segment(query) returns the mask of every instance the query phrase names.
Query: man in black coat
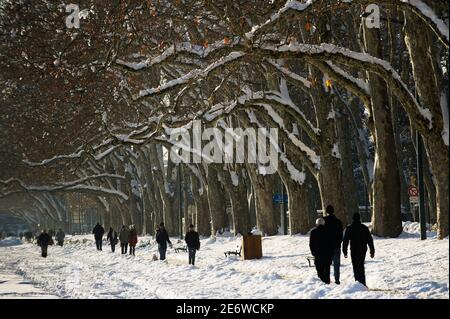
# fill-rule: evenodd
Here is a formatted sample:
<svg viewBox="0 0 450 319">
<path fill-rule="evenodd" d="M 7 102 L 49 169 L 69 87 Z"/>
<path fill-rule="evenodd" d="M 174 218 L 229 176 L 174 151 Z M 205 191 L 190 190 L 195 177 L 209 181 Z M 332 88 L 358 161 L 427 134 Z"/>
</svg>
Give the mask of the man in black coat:
<svg viewBox="0 0 450 319">
<path fill-rule="evenodd" d="M 97 223 L 93 230 L 93 232 L 96 243 L 97 250 L 102 250 L 102 239 L 105 232 L 104 228 L 98 223 Z"/>
<path fill-rule="evenodd" d="M 326 207 L 326 212 L 327 216 L 324 218 L 325 222 L 325 226 L 330 237 L 330 240 L 333 247 L 332 261 L 334 269 L 334 276 L 336 284 L 340 284 L 340 265 L 341 245 L 343 237 L 343 227 L 342 223 L 334 214 L 334 208 L 331 204 Z"/>
<path fill-rule="evenodd" d="M 194 230 L 194 226 L 192 223 L 189 227 L 189 231 L 186 233 L 185 237 L 185 241 L 187 245 L 189 257 L 189 264 L 195 265 L 195 259 L 196 251 L 200 249 L 200 245 L 199 234 Z"/>
<path fill-rule="evenodd" d="M 37 243 L 41 248 L 41 254 L 43 258 L 47 257 L 47 253 L 48 245 L 51 243 L 52 239 L 45 229 L 43 229 L 41 233 L 37 238 Z"/>
<path fill-rule="evenodd" d="M 165 225 L 162 221 L 157 229 L 156 236 L 156 241 L 158 244 L 158 249 L 160 256 L 160 260 L 166 260 L 167 242 L 172 248 L 172 244 L 169 238 L 169 235 L 164 226 Z"/>
<path fill-rule="evenodd" d="M 111 226 L 110 229 L 107 235 L 107 240 L 109 240 L 110 241 L 111 249 L 114 254 L 115 251 L 115 247 L 118 242 L 118 236 L 116 230 L 115 232 Z"/>
<path fill-rule="evenodd" d="M 330 284 L 330 267 L 332 259 L 333 247 L 330 240 L 330 237 L 325 227 L 325 222 L 323 218 L 318 218 L 316 221 L 316 228 L 313 229 L 310 234 L 310 243 L 309 243 L 311 252 L 314 257 L 315 266 L 319 277 L 325 284 Z"/>
<path fill-rule="evenodd" d="M 361 283 L 366 286 L 364 263 L 367 250 L 367 246 L 369 246 L 370 252 L 370 257 L 374 259 L 375 250 L 372 236 L 367 226 L 361 223 L 359 213 L 355 213 L 353 216 L 353 223 L 346 228 L 344 237 L 343 246 L 343 253 L 345 258 L 347 258 L 347 248 L 350 241 L 351 256 L 355 280 Z"/>
</svg>

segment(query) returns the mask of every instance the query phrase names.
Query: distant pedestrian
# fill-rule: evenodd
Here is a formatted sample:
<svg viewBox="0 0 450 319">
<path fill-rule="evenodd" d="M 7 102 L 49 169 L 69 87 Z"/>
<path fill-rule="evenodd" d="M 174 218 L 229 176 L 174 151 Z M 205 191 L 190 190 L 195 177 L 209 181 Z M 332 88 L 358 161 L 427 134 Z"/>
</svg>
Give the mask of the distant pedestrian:
<svg viewBox="0 0 450 319">
<path fill-rule="evenodd" d="M 128 246 L 130 232 L 129 232 L 128 228 L 124 225 L 123 225 L 119 235 L 119 238 L 121 246 L 121 253 L 126 255 Z"/>
<path fill-rule="evenodd" d="M 360 213 L 355 213 L 353 216 L 353 223 L 346 228 L 344 236 L 343 247 L 343 253 L 345 258 L 347 258 L 347 251 L 348 245 L 350 242 L 351 257 L 353 268 L 355 280 L 366 286 L 365 271 L 364 266 L 367 249 L 367 246 L 369 246 L 370 252 L 370 257 L 374 258 L 375 254 L 375 250 L 372 236 L 367 226 L 361 223 Z"/>
<path fill-rule="evenodd" d="M 56 234 L 55 237 L 56 240 L 58 245 L 62 247 L 64 242 L 65 236 L 65 235 L 64 231 L 60 228 Z"/>
<path fill-rule="evenodd" d="M 33 237 L 33 233 L 31 231 L 27 231 L 25 234 L 25 239 L 27 242 L 31 242 L 31 241 Z"/>
<path fill-rule="evenodd" d="M 115 251 L 115 247 L 118 241 L 118 236 L 116 230 L 115 232 L 111 226 L 107 235 L 107 240 L 109 240 L 111 247 L 112 252 L 114 253 Z"/>
<path fill-rule="evenodd" d="M 168 242 L 171 248 L 172 244 L 169 238 L 169 234 L 166 230 L 163 222 L 162 221 L 158 227 L 157 226 L 156 237 L 156 241 L 158 244 L 158 249 L 160 256 L 160 260 L 165 260 L 166 258 L 167 244 Z"/>
<path fill-rule="evenodd" d="M 334 276 L 336 284 L 340 284 L 340 263 L 341 249 L 341 245 L 343 238 L 343 227 L 342 223 L 334 214 L 334 207 L 331 205 L 327 205 L 326 210 L 327 216 L 324 217 L 325 223 L 325 227 L 327 230 L 333 248 L 332 261 L 334 269 Z"/>
<path fill-rule="evenodd" d="M 135 254 L 135 248 L 138 241 L 137 233 L 136 229 L 134 225 L 130 225 L 129 241 L 128 241 L 130 249 L 129 250 L 129 254 L 134 256 Z"/>
<path fill-rule="evenodd" d="M 47 257 L 48 245 L 51 245 L 52 239 L 45 229 L 43 229 L 41 233 L 37 238 L 37 243 L 41 248 L 41 256 L 45 258 Z"/>
<path fill-rule="evenodd" d="M 194 225 L 190 223 L 189 230 L 185 236 L 185 241 L 187 245 L 189 257 L 189 264 L 195 265 L 195 259 L 196 251 L 200 249 L 200 244 L 199 235 L 194 229 Z"/>
<path fill-rule="evenodd" d="M 310 234 L 310 243 L 309 243 L 311 252 L 314 257 L 315 266 L 317 271 L 318 276 L 325 284 L 330 284 L 330 268 L 332 259 L 333 247 L 330 241 L 330 238 L 327 231 L 325 227 L 325 222 L 323 218 L 318 218 L 316 221 L 316 228 L 313 229 Z"/>
<path fill-rule="evenodd" d="M 102 242 L 103 236 L 105 232 L 104 228 L 99 224 L 101 223 L 97 223 L 93 230 L 93 232 L 96 244 L 97 250 L 102 250 Z"/>
</svg>

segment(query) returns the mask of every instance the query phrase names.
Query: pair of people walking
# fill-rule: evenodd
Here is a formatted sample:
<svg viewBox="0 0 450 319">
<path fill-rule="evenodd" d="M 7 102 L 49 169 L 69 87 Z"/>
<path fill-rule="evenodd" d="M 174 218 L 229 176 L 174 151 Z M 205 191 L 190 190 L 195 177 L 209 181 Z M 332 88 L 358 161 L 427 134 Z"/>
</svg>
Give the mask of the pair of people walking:
<svg viewBox="0 0 450 319">
<path fill-rule="evenodd" d="M 118 237 L 120 242 L 121 248 L 121 254 L 127 254 L 128 248 L 129 245 L 129 254 L 131 255 L 135 255 L 135 248 L 137 244 L 138 240 L 137 232 L 135 227 L 132 225 L 128 228 L 124 225 L 123 225 Z M 115 237 L 116 236 L 114 241 L 117 243 L 117 233 L 115 233 Z M 114 248 L 111 242 L 112 251 L 114 252 Z M 109 231 L 112 231 L 112 227 L 111 230 Z"/>
<path fill-rule="evenodd" d="M 185 236 L 185 241 L 187 246 L 188 252 L 188 260 L 190 265 L 195 265 L 195 261 L 196 251 L 200 249 L 200 244 L 199 235 L 194 229 L 194 225 L 190 223 L 189 230 Z M 164 223 L 161 222 L 156 229 L 156 234 L 155 238 L 158 245 L 158 249 L 161 261 L 166 259 L 167 245 L 168 243 L 172 248 L 172 244 L 170 240 L 168 232 L 165 228 Z"/>
<path fill-rule="evenodd" d="M 334 269 L 335 284 L 340 284 L 340 265 L 341 245 L 343 241 L 343 249 L 344 257 L 347 258 L 347 249 L 350 242 L 350 245 L 352 262 L 355 279 L 366 286 L 364 264 L 367 248 L 369 245 L 371 258 L 373 258 L 375 253 L 372 237 L 368 228 L 361 223 L 360 214 L 356 212 L 353 216 L 353 223 L 346 228 L 344 238 L 343 235 L 343 227 L 342 223 L 334 214 L 334 206 L 328 205 L 326 209 L 327 217 L 316 219 L 316 228 L 311 231 L 310 238 L 310 249 L 315 261 L 315 266 L 319 277 L 325 284 L 330 284 L 330 267 L 333 262 Z"/>
<path fill-rule="evenodd" d="M 37 238 L 37 245 L 41 247 L 41 256 L 45 258 L 47 257 L 48 253 L 48 247 L 49 245 L 53 245 L 54 243 L 52 236 L 46 229 L 43 229 L 42 231 Z M 54 235 L 58 245 L 62 247 L 64 242 L 65 236 L 65 232 L 61 229 L 59 229 L 57 233 Z"/>
</svg>

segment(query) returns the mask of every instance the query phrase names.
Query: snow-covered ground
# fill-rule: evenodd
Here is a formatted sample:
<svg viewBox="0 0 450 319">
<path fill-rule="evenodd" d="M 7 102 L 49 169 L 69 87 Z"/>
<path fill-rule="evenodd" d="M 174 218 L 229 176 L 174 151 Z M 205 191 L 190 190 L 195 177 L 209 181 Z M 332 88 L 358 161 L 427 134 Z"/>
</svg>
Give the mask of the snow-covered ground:
<svg viewBox="0 0 450 319">
<path fill-rule="evenodd" d="M 209 238 L 201 240 L 201 249 L 197 254 L 197 263 L 195 267 L 187 265 L 187 252 L 176 253 L 169 248 L 167 262 L 152 261 L 152 255 L 158 253 L 153 238 L 147 237 L 140 238 L 135 256 L 121 255 L 120 248 L 111 254 L 109 245 L 105 245 L 102 252 L 96 251 L 92 235 L 69 237 L 64 247 L 52 246 L 46 259 L 40 257 L 39 247 L 28 243 L 17 245 L 17 240 L 8 239 L 10 243 L 0 242 L 0 273 L 20 275 L 46 293 L 64 298 L 293 298 L 449 298 L 449 239 L 438 240 L 429 232 L 432 237 L 425 241 L 420 241 L 416 224 L 408 224 L 400 238 L 394 239 L 375 238 L 376 257 L 366 261 L 366 273 L 369 290 L 354 281 L 350 259 L 342 258 L 341 285 L 325 285 L 316 278 L 315 268 L 309 267 L 305 257 L 309 255 L 308 236 L 276 236 L 263 238 L 263 258 L 259 260 L 244 261 L 233 257 L 225 258 L 224 251 L 237 248 L 242 238 L 230 237 Z M 176 244 L 177 239 L 173 237 L 174 247 L 182 244 Z"/>
<path fill-rule="evenodd" d="M 10 273 L 0 269 L 0 299 L 54 299 L 59 297 L 49 294 L 42 289 L 34 286 L 32 282 L 28 280 L 24 280 L 22 276 L 15 274 Z"/>
</svg>

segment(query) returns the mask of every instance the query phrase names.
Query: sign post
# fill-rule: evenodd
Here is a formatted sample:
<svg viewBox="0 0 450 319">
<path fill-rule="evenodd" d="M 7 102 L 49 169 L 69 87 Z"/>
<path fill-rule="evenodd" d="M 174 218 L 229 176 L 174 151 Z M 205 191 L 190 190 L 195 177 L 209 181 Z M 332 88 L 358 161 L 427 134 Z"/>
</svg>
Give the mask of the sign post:
<svg viewBox="0 0 450 319">
<path fill-rule="evenodd" d="M 418 131 L 416 131 L 416 138 L 417 160 L 417 167 L 419 199 L 419 216 L 420 226 L 421 240 L 426 240 L 426 223 L 425 212 L 424 197 L 425 189 L 424 191 L 423 170 L 423 148 L 422 139 Z"/>
<path fill-rule="evenodd" d="M 284 235 L 287 235 L 288 231 L 287 232 L 288 226 L 288 221 L 285 207 L 288 202 L 288 195 L 284 193 L 284 189 L 282 189 L 281 194 L 279 193 L 273 195 L 273 203 L 276 204 L 280 204 L 281 224 L 281 228 L 283 232 Z"/>
</svg>

